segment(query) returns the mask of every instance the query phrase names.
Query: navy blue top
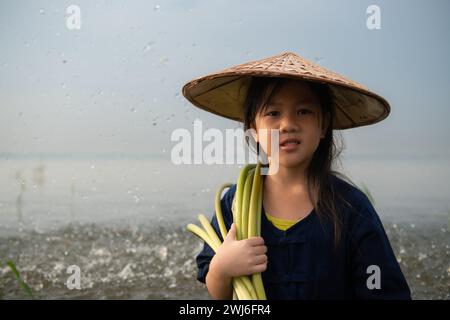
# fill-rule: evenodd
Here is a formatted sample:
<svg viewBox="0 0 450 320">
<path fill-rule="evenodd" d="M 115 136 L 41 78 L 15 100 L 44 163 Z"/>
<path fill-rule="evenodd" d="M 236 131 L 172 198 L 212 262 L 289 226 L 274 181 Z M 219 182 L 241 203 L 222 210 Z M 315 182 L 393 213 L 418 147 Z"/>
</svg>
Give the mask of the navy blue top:
<svg viewBox="0 0 450 320">
<path fill-rule="evenodd" d="M 342 224 L 341 240 L 338 247 L 334 246 L 334 229 L 332 223 L 325 221 L 320 222 L 315 210 L 285 231 L 276 228 L 267 218 L 263 206 L 261 225 L 261 235 L 265 241 L 268 259 L 267 268 L 262 274 L 267 300 L 276 299 L 411 299 L 410 290 L 394 254 L 380 219 L 370 201 L 364 193 L 347 182 L 333 175 L 331 179 L 333 185 L 347 201 L 351 203 L 354 209 L 344 206 L 342 201 L 336 200 L 335 204 L 341 214 Z M 214 251 L 205 242 L 203 248 L 196 258 L 198 269 L 197 279 L 204 283 Z M 221 203 L 225 225 L 229 231 L 233 218 L 231 208 L 236 188 L 236 183 L 224 194 Z M 372 265 L 379 266 L 380 289 L 375 288 L 369 289 L 367 282 L 373 283 L 374 271 L 367 268 Z M 222 241 L 223 241 L 215 214 L 210 222 Z"/>
</svg>

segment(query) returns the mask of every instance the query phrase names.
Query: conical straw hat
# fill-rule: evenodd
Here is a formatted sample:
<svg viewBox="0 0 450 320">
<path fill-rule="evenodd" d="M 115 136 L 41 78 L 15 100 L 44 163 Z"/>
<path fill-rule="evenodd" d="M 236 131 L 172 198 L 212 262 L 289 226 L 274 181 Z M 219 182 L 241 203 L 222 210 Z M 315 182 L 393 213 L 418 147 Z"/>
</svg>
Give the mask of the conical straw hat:
<svg viewBox="0 0 450 320">
<path fill-rule="evenodd" d="M 370 91 L 364 86 L 309 61 L 291 52 L 286 53 L 242 64 L 192 80 L 183 86 L 182 93 L 191 103 L 200 108 L 218 115 L 237 121 L 243 121 L 243 106 L 252 77 L 282 77 L 322 83 L 329 87 L 335 114 L 333 129 L 347 129 L 376 123 L 386 118 L 390 112 L 389 103 L 382 97 Z"/>
</svg>

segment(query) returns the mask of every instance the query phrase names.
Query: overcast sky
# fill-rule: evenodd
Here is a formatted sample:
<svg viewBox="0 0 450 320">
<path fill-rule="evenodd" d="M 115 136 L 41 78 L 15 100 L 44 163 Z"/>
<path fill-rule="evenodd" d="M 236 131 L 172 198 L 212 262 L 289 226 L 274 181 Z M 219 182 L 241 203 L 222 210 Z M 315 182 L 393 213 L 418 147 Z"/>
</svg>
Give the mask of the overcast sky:
<svg viewBox="0 0 450 320">
<path fill-rule="evenodd" d="M 387 119 L 375 125 L 342 131 L 348 154 L 392 156 L 450 156 L 450 64 L 449 59 L 450 1 L 423 1 L 205 1 L 91 1 L 1 1 L 0 9 L 0 154 L 55 155 L 167 155 L 175 143 L 170 141 L 170 133 L 178 127 L 193 131 L 192 121 L 197 118 L 202 120 L 205 127 L 236 128 L 239 123 L 217 117 L 190 105 L 181 94 L 181 87 L 191 79 L 241 63 L 291 51 L 365 85 L 388 100 L 393 110 Z M 76 4 L 81 10 L 81 30 L 69 30 L 66 26 L 66 7 Z M 381 10 L 381 30 L 369 30 L 366 26 L 367 6 L 377 4 Z"/>
</svg>

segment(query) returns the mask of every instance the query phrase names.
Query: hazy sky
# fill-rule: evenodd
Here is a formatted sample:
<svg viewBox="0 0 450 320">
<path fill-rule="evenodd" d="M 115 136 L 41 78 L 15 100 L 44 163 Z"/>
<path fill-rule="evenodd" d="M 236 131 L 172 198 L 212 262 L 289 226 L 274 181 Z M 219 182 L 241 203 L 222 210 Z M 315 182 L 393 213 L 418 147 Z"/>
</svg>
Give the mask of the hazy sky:
<svg viewBox="0 0 450 320">
<path fill-rule="evenodd" d="M 193 131 L 192 123 L 195 118 L 203 119 L 205 127 L 236 128 L 239 123 L 217 117 L 190 105 L 181 94 L 181 87 L 191 79 L 241 63 L 291 51 L 365 85 L 388 100 L 392 108 L 390 117 L 375 125 L 342 131 L 348 154 L 374 154 L 388 157 L 399 155 L 450 156 L 450 90 L 449 1 L 316 1 L 91 1 L 1 1 L 0 9 L 0 154 L 47 154 L 168 155 L 174 143 L 170 141 L 170 133 L 178 127 Z M 66 26 L 66 8 L 73 3 L 81 8 L 81 30 L 69 30 Z M 366 26 L 367 6 L 377 4 L 381 10 L 381 30 L 369 30 Z"/>
</svg>

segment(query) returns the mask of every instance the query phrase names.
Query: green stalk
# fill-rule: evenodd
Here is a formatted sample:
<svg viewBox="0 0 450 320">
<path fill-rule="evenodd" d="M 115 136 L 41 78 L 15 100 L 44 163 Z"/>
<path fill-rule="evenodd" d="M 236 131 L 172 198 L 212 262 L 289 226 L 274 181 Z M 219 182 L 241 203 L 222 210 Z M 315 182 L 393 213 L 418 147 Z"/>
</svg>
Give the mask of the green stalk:
<svg viewBox="0 0 450 320">
<path fill-rule="evenodd" d="M 222 243 L 215 232 L 210 223 L 207 219 L 203 214 L 199 214 L 199 219 L 203 227 L 209 236 L 210 238 L 215 244 L 216 252 Z M 240 281 L 242 281 L 247 289 L 247 290 L 252 298 L 257 299 L 257 295 L 249 278 L 243 276 L 241 277 L 237 277 L 243 279 Z"/>
<path fill-rule="evenodd" d="M 232 279 L 233 287 L 234 288 L 236 288 L 238 294 L 239 300 L 252 300 L 252 298 L 246 287 L 242 281 L 243 280 L 239 277 L 235 277 Z"/>
<path fill-rule="evenodd" d="M 255 169 L 253 169 L 249 171 L 249 172 L 246 179 L 243 193 L 242 210 L 242 238 L 247 240 L 248 236 L 249 214 L 249 205 L 251 192 L 252 188 L 253 180 Z"/>
<path fill-rule="evenodd" d="M 201 213 L 198 217 L 204 229 L 208 234 L 211 240 L 215 243 L 217 249 L 222 243 L 221 240 L 220 240 L 215 231 L 212 227 L 210 223 L 206 217 L 202 214 Z"/>
<path fill-rule="evenodd" d="M 261 215 L 262 203 L 263 183 L 260 172 L 261 170 L 261 163 L 256 164 L 247 164 L 241 171 L 239 175 L 236 192 L 236 209 L 233 215 L 233 220 L 236 225 L 236 239 L 240 240 L 261 235 Z M 233 300 L 267 299 L 265 294 L 261 273 L 248 276 L 232 277 L 233 291 Z M 193 224 L 188 224 L 187 229 L 202 239 L 216 252 L 222 243 L 220 239 L 208 220 L 203 214 L 199 214 L 199 219 L 205 230 Z M 227 232 L 221 208 L 221 197 L 223 190 L 232 185 L 228 183 L 221 186 L 216 194 L 215 201 L 215 208 L 217 220 L 222 238 L 226 238 Z"/>
<path fill-rule="evenodd" d="M 261 218 L 262 212 L 262 208 L 263 190 L 263 181 L 261 177 L 261 179 L 260 188 L 258 200 L 258 212 L 256 220 L 257 221 L 256 232 L 257 236 L 261 236 L 261 224 L 262 216 Z"/>
<path fill-rule="evenodd" d="M 222 185 L 216 193 L 215 200 L 215 208 L 216 216 L 220 230 L 223 239 L 224 241 L 227 233 L 227 230 L 225 225 L 221 208 L 221 196 L 224 189 L 228 188 L 233 184 L 227 183 Z"/>
<path fill-rule="evenodd" d="M 250 201 L 249 222 L 249 231 L 248 236 L 251 237 L 260 236 L 260 222 L 257 221 L 261 219 L 262 190 L 262 186 L 261 170 L 261 165 L 258 161 L 258 164 L 255 170 L 251 195 Z M 252 275 L 252 282 L 257 294 L 259 300 L 266 300 L 266 297 L 261 275 L 261 273 L 257 273 Z"/>
<path fill-rule="evenodd" d="M 242 281 L 247 289 L 250 295 L 252 300 L 257 300 L 258 298 L 257 292 L 256 291 L 249 277 L 247 276 L 241 276 Z"/>
<path fill-rule="evenodd" d="M 237 240 L 242 240 L 242 208 L 243 192 L 247 175 L 250 169 L 254 168 L 256 166 L 253 164 L 247 164 L 241 171 L 238 180 L 236 192 L 236 214 L 235 221 L 237 229 L 237 234 L 236 236 Z"/>
<path fill-rule="evenodd" d="M 237 296 L 238 296 L 239 300 L 253 300 L 253 295 L 257 296 L 253 288 L 249 292 L 248 285 L 251 284 L 249 280 L 245 282 L 245 279 L 241 277 L 235 277 L 232 280 L 233 288 L 235 288 Z M 217 252 L 219 246 L 215 240 L 213 240 L 208 232 L 193 224 L 187 224 L 187 230 L 188 230 L 203 240 L 212 248 L 214 252 Z M 203 222 L 213 230 L 208 220 L 206 224 L 203 218 Z M 216 235 L 218 241 L 220 241 Z"/>
<path fill-rule="evenodd" d="M 260 165 L 259 162 L 257 166 L 256 166 L 254 175 L 253 180 L 253 184 L 251 192 L 249 210 L 248 234 L 248 238 L 254 237 L 257 236 L 256 229 L 257 208 L 258 204 L 258 194 L 260 190 L 260 185 L 259 187 L 260 179 Z"/>
<path fill-rule="evenodd" d="M 187 230 L 191 232 L 197 236 L 201 239 L 205 241 L 215 252 L 217 248 L 214 242 L 215 241 L 212 241 L 207 233 L 202 229 L 196 225 L 194 224 L 188 224 L 187 226 Z"/>
</svg>

